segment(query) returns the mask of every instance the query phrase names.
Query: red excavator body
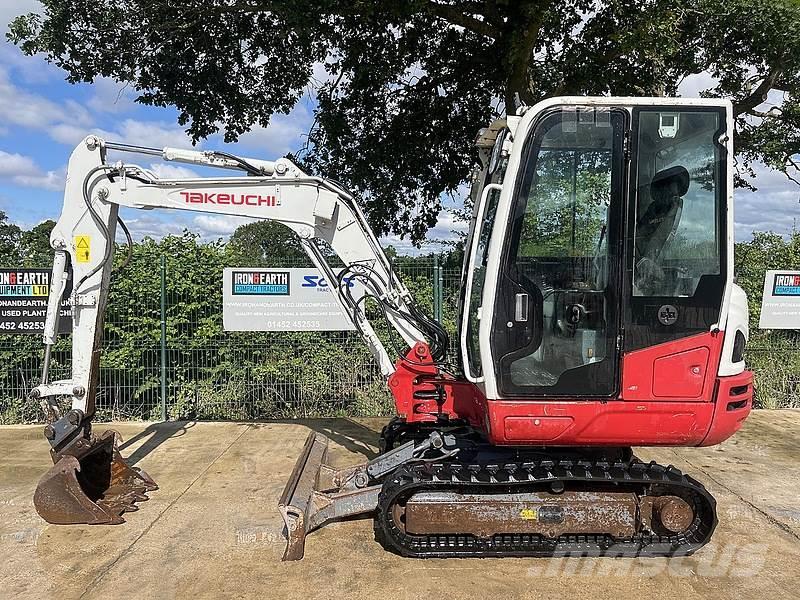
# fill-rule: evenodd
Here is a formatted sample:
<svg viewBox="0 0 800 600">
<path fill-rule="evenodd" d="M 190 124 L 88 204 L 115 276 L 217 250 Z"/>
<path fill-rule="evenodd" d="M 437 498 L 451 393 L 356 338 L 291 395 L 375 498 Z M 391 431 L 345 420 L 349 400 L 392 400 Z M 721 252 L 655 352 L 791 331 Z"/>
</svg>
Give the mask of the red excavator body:
<svg viewBox="0 0 800 600">
<path fill-rule="evenodd" d="M 726 440 L 738 430 L 751 411 L 753 394 L 753 373 L 747 370 L 735 375 L 722 377 L 716 376 L 724 334 L 717 332 L 692 336 L 678 341 L 661 344 L 625 355 L 621 362 L 623 389 L 613 400 L 560 399 L 487 399 L 475 384 L 436 376 L 400 360 L 390 382 L 398 415 L 408 423 L 436 423 L 445 414 L 449 420 L 463 420 L 482 431 L 491 444 L 521 446 L 710 446 Z M 436 385 L 447 391 L 442 402 L 420 398 L 434 391 Z M 422 343 L 409 354 L 417 359 L 426 357 L 427 349 Z"/>
</svg>

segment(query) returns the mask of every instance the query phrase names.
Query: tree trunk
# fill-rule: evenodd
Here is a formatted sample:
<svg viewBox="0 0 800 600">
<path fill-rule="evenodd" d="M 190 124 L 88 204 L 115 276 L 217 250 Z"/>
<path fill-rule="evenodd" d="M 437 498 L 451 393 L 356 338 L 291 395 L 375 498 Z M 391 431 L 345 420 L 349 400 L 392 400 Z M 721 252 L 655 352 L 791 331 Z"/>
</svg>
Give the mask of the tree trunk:
<svg viewBox="0 0 800 600">
<path fill-rule="evenodd" d="M 548 10 L 549 0 L 522 2 L 512 8 L 509 12 L 507 25 L 499 44 L 503 51 L 506 78 L 505 95 L 506 113 L 512 115 L 516 112 L 517 104 L 517 95 L 522 104 L 531 105 L 537 101 L 532 89 L 532 83 L 529 78 L 528 68 L 538 41 L 544 14 Z"/>
</svg>

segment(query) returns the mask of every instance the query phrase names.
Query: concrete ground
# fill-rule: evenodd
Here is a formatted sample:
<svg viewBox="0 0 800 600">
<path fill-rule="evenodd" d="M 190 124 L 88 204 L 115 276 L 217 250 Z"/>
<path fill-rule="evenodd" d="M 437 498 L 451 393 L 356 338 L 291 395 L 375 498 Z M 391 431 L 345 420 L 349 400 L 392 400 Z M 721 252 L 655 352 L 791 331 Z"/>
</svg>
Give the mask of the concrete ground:
<svg viewBox="0 0 800 600">
<path fill-rule="evenodd" d="M 771 599 L 800 597 L 800 453 L 800 411 L 763 411 L 754 413 L 738 435 L 715 449 L 643 449 L 638 456 L 676 465 L 705 483 L 718 500 L 719 526 L 711 543 L 693 557 L 677 559 L 498 559 L 412 560 L 385 553 L 373 539 L 371 519 L 346 521 L 328 526 L 308 536 L 304 561 L 282 564 L 282 522 L 275 505 L 310 427 L 331 436 L 333 462 L 344 465 L 374 455 L 379 420 L 329 420 L 259 423 L 114 423 L 126 441 L 122 453 L 149 472 L 161 486 L 137 512 L 126 514 L 127 523 L 117 526 L 51 526 L 38 519 L 31 502 L 37 480 L 51 464 L 40 426 L 1 426 L 0 430 L 0 598 L 376 598 L 472 598 L 691 599 Z"/>
</svg>

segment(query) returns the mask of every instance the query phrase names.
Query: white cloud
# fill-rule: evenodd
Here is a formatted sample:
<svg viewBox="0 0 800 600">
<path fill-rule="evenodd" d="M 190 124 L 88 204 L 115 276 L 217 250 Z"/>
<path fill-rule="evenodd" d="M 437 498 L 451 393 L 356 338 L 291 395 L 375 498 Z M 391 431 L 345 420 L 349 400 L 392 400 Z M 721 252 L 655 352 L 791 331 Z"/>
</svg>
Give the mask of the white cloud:
<svg viewBox="0 0 800 600">
<path fill-rule="evenodd" d="M 41 3 L 37 0 L 3 0 L 0 4 L 0 32 L 4 35 L 8 30 L 8 25 L 12 20 L 18 16 L 32 12 L 41 12 Z"/>
<path fill-rule="evenodd" d="M 415 247 L 408 238 L 402 239 L 398 236 L 393 235 L 380 238 L 380 243 L 383 248 L 393 247 L 399 255 L 417 255 L 424 254 L 426 250 Z"/>
<path fill-rule="evenodd" d="M 229 237 L 239 226 L 256 221 L 256 219 L 235 216 L 203 215 L 194 216 L 193 223 L 195 227 L 193 230 L 201 234 L 202 237 L 206 238 Z"/>
<path fill-rule="evenodd" d="M 10 177 L 22 174 L 29 174 L 35 171 L 36 167 L 34 161 L 29 157 L 21 155 L 16 153 L 12 154 L 4 151 L 0 151 L 0 177 Z"/>
<path fill-rule="evenodd" d="M 87 102 L 87 106 L 94 111 L 116 114 L 124 113 L 136 107 L 135 98 L 137 94 L 129 85 L 117 82 L 112 79 L 104 77 L 97 77 L 92 84 L 92 95 Z"/>
<path fill-rule="evenodd" d="M 38 0 L 0 0 L 0 64 L 12 70 L 25 82 L 40 84 L 55 78 L 63 79 L 63 72 L 59 69 L 45 60 L 42 54 L 27 57 L 17 46 L 5 41 L 5 35 L 8 31 L 8 26 L 16 17 L 34 12 L 41 13 L 42 7 Z"/>
<path fill-rule="evenodd" d="M 800 186 L 790 181 L 781 173 L 759 164 L 755 166 L 756 177 L 752 182 L 758 189 L 755 193 L 741 188 L 734 191 L 734 207 L 735 233 L 737 241 L 749 240 L 753 231 L 771 231 L 784 235 L 790 233 L 793 227 L 800 226 Z"/>
<path fill-rule="evenodd" d="M 14 182 L 23 186 L 37 188 L 52 191 L 63 191 L 65 184 L 65 170 L 49 171 L 33 175 L 22 175 L 12 178 Z"/>
<path fill-rule="evenodd" d="M 191 147 L 191 141 L 187 134 L 176 124 L 162 121 L 142 121 L 130 118 L 126 118 L 118 122 L 112 131 L 98 129 L 92 130 L 105 139 L 122 142 L 129 144 L 155 148 L 162 148 L 166 146 L 179 147 Z"/>
<path fill-rule="evenodd" d="M 301 100 L 288 115 L 276 114 L 271 118 L 269 126 L 265 128 L 260 126 L 255 127 L 240 137 L 238 144 L 245 148 L 259 150 L 254 158 L 265 158 L 270 159 L 283 156 L 289 152 L 297 151 L 305 142 L 305 138 L 313 121 L 313 114 Z"/>
<path fill-rule="evenodd" d="M 0 38 L 0 64 L 12 71 L 25 83 L 34 84 L 41 84 L 64 79 L 64 72 L 54 65 L 46 61 L 43 54 L 38 54 L 31 56 L 26 55 L 17 47 L 11 43 L 3 42 Z"/>
<path fill-rule="evenodd" d="M 95 133 L 107 139 L 145 146 L 155 147 L 172 146 L 189 146 L 192 142 L 182 128 L 173 122 L 157 121 L 143 121 L 130 118 L 122 119 L 110 130 L 98 129 L 92 112 L 83 105 L 73 100 L 67 100 L 60 104 L 34 93 L 25 90 L 12 82 L 6 69 L 0 64 L 0 122 L 38 131 L 43 131 L 55 141 L 70 146 L 74 146 L 90 133 Z"/>
<path fill-rule="evenodd" d="M 47 134 L 56 142 L 69 146 L 75 146 L 91 132 L 91 128 L 79 126 L 68 123 L 60 123 L 52 125 L 47 131 Z"/>
<path fill-rule="evenodd" d="M 134 240 L 139 241 L 146 237 L 150 237 L 154 239 L 159 239 L 169 235 L 179 235 L 186 229 L 193 231 L 191 220 L 177 210 L 166 214 L 164 212 L 156 213 L 124 208 L 121 211 L 121 216 L 128 227 Z"/>
<path fill-rule="evenodd" d="M 121 210 L 122 217 L 128 226 L 134 239 L 138 241 L 146 237 L 157 239 L 170 235 L 181 235 L 185 229 L 192 233 L 199 234 L 202 240 L 209 241 L 221 238 L 226 239 L 241 225 L 254 221 L 254 219 L 232 216 L 204 214 L 198 215 L 189 211 L 172 211 L 146 212 L 124 208 Z"/>
<path fill-rule="evenodd" d="M 55 123 L 69 123 L 74 122 L 70 115 L 66 114 L 65 108 L 41 96 L 25 91 L 12 83 L 6 69 L 0 65 L 0 121 L 6 124 L 12 124 L 34 129 L 45 130 Z M 83 115 L 75 115 L 75 120 L 80 121 Z"/>
<path fill-rule="evenodd" d="M 678 94 L 683 97 L 699 97 L 702 91 L 715 87 L 718 83 L 718 79 L 706 72 L 694 74 L 688 76 L 682 80 L 678 87 Z"/>
<path fill-rule="evenodd" d="M 173 165 L 162 163 L 154 163 L 150 165 L 150 170 L 160 178 L 165 179 L 184 179 L 197 178 L 199 175 L 194 171 L 186 167 Z"/>
<path fill-rule="evenodd" d="M 68 146 L 75 146 L 89 134 L 95 134 L 106 140 L 161 149 L 166 146 L 179 147 L 191 147 L 191 140 L 181 128 L 171 123 L 159 121 L 143 121 L 129 118 L 120 121 L 115 127 L 109 130 L 90 125 L 77 125 L 66 122 L 54 124 L 47 129 L 47 133 L 53 140 Z"/>
<path fill-rule="evenodd" d="M 325 62 L 315 62 L 312 67 L 312 73 L 309 81 L 310 93 L 313 94 L 314 90 L 324 84 L 333 81 L 337 75 L 332 75 L 327 71 Z"/>
<path fill-rule="evenodd" d="M 38 167 L 32 158 L 16 153 L 10 153 L 0 150 L 0 178 L 21 186 L 37 188 L 53 191 L 63 190 L 65 181 L 65 170 L 51 171 L 45 171 Z"/>
</svg>

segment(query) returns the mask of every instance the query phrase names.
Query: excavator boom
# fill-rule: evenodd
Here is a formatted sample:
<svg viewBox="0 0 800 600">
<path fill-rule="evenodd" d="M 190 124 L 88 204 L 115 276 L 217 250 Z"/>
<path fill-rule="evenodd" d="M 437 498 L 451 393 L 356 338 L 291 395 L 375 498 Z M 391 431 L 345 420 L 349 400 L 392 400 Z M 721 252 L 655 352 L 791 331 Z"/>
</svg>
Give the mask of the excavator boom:
<svg viewBox="0 0 800 600">
<path fill-rule="evenodd" d="M 331 181 L 307 176 L 288 160 L 264 161 L 218 153 L 166 148 L 160 150 L 109 142 L 90 135 L 72 153 L 63 211 L 50 237 L 55 254 L 44 339 L 46 349 L 42 382 L 31 394 L 42 402 L 51 422 L 45 430 L 55 465 L 41 480 L 34 503 L 41 516 L 52 523 L 118 523 L 123 512 L 135 509 L 135 504 L 158 486 L 145 472 L 128 467 L 116 448 L 115 435 L 93 436 L 91 429 L 97 386 L 103 317 L 109 289 L 119 207 L 177 209 L 268 219 L 282 222 L 296 232 L 310 258 L 329 281 L 359 280 L 369 296 L 378 299 L 388 320 L 407 344 L 425 343 L 424 329 L 441 338 L 442 334 L 419 316 L 408 291 L 396 275 L 352 196 Z M 58 328 L 58 309 L 69 267 L 75 282 L 70 300 L 74 313 L 72 378 L 53 382 L 48 380 L 50 353 Z M 199 165 L 244 171 L 247 175 L 216 178 L 163 179 L 141 166 L 106 160 L 109 152 L 142 154 Z M 332 286 L 336 298 L 371 350 L 385 377 L 395 373 L 394 363 L 366 317 L 363 306 L 353 298 L 348 284 Z M 323 456 L 315 462 L 304 461 L 297 478 L 302 483 L 317 476 Z M 346 265 L 344 272 L 335 273 L 326 260 L 323 243 L 332 249 Z M 310 496 L 298 498 L 296 490 L 284 504 L 307 504 Z M 57 398 L 71 397 L 71 409 L 62 415 Z"/>
</svg>

